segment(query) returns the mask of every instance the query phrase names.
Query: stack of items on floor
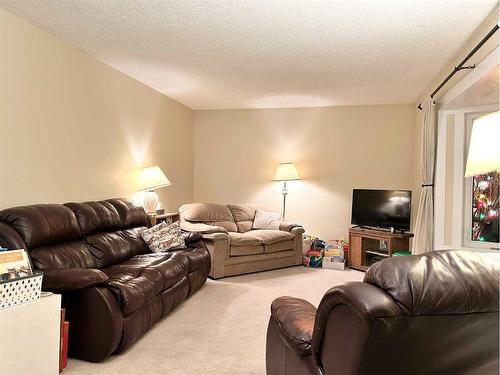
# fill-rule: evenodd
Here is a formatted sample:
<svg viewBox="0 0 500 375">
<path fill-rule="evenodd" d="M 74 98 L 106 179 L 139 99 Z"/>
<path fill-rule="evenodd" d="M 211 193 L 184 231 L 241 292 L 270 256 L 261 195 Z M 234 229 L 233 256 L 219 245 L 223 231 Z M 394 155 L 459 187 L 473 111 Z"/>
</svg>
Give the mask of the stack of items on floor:
<svg viewBox="0 0 500 375">
<path fill-rule="evenodd" d="M 303 258 L 303 266 L 310 268 L 319 268 L 338 269 L 343 270 L 345 267 L 345 262 L 347 258 L 347 253 L 349 249 L 349 244 L 343 240 L 334 240 L 324 241 L 316 237 L 307 235 L 304 241 L 305 254 Z"/>
</svg>

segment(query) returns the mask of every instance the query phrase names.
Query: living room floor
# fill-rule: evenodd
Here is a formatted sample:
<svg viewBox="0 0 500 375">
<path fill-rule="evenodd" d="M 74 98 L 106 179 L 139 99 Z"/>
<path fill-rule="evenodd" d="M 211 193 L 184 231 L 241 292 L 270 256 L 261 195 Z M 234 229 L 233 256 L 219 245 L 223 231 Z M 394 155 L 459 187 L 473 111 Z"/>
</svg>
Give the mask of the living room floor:
<svg viewBox="0 0 500 375">
<path fill-rule="evenodd" d="M 63 374 L 95 374 L 104 375 L 151 374 L 188 375 L 192 374 L 217 375 L 242 373 L 260 375 L 265 374 L 265 353 L 266 333 L 271 301 L 280 296 L 287 295 L 305 299 L 317 306 L 325 292 L 332 286 L 348 281 L 362 281 L 364 273 L 352 270 L 307 269 L 301 266 L 226 278 L 215 281 L 209 279 L 204 287 L 159 323 L 123 355 L 116 355 L 99 364 L 95 364 L 77 360 L 70 360 L 69 365 Z"/>
</svg>

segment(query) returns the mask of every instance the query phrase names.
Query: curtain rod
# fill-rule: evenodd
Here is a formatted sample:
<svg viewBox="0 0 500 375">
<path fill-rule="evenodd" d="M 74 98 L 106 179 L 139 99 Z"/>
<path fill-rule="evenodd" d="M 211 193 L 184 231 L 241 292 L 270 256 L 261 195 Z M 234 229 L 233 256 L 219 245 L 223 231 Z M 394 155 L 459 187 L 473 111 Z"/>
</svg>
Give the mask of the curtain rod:
<svg viewBox="0 0 500 375">
<path fill-rule="evenodd" d="M 499 28 L 497 23 L 489 32 L 468 54 L 453 70 L 438 86 L 430 95 L 431 99 L 435 96 L 444 85 L 458 72 L 462 70 L 466 70 L 473 69 L 477 66 L 474 65 L 464 66 L 465 63 L 485 44 L 490 37 L 494 35 Z M 422 104 L 420 103 L 417 108 L 422 110 Z"/>
</svg>

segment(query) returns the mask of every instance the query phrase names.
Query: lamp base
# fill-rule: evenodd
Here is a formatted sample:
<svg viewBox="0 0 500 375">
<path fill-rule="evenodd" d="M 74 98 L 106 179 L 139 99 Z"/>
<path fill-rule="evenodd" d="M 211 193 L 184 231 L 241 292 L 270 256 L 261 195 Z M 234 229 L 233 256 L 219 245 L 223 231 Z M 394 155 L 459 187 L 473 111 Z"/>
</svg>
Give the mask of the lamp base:
<svg viewBox="0 0 500 375">
<path fill-rule="evenodd" d="M 282 219 L 285 220 L 286 206 L 286 196 L 288 193 L 287 184 L 286 186 L 286 181 L 283 181 L 283 187 L 282 192 L 283 198 L 282 215 Z"/>
<path fill-rule="evenodd" d="M 147 214 L 154 214 L 156 213 L 156 209 L 159 199 L 158 195 L 156 192 L 152 191 L 148 191 L 144 193 L 144 195 L 143 206 Z"/>
</svg>

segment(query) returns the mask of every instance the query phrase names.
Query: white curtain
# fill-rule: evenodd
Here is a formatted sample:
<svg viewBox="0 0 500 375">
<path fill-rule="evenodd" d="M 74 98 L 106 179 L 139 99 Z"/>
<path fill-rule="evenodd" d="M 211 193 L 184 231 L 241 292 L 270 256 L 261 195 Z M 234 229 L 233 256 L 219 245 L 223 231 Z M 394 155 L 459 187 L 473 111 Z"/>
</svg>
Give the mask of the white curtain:
<svg viewBox="0 0 500 375">
<path fill-rule="evenodd" d="M 422 128 L 421 163 L 420 167 L 422 180 L 422 187 L 417 214 L 415 229 L 412 254 L 421 254 L 433 250 L 434 244 L 434 177 L 436 153 L 436 125 L 435 106 L 431 97 L 422 104 L 423 115 L 422 113 Z"/>
</svg>

